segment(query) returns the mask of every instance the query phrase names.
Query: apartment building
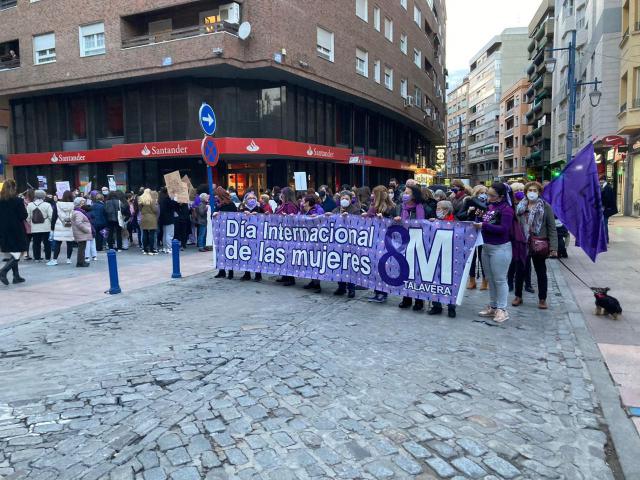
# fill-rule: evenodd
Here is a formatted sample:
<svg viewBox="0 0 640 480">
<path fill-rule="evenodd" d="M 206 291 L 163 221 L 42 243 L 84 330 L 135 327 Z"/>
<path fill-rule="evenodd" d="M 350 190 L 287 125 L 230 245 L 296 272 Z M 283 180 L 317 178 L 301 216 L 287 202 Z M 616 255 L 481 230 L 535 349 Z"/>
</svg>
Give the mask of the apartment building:
<svg viewBox="0 0 640 480">
<path fill-rule="evenodd" d="M 622 184 L 620 190 L 622 196 L 619 208 L 626 215 L 640 216 L 640 64 L 638 60 L 640 56 L 640 3 L 636 0 L 628 0 L 623 3 L 622 20 L 622 26 L 623 36 L 619 45 L 619 54 L 621 58 L 620 79 L 620 106 L 618 118 L 618 134 L 628 138 L 628 151 L 623 163 L 624 173 L 621 177 Z"/>
<path fill-rule="evenodd" d="M 73 186 L 105 185 L 107 175 L 115 175 L 119 188 L 134 189 L 144 185 L 155 188 L 163 184 L 162 174 L 178 169 L 197 185 L 206 181 L 205 167 L 200 156 L 201 132 L 198 123 L 198 109 L 204 100 L 213 106 L 217 115 L 217 133 L 221 160 L 215 170 L 215 182 L 226 186 L 263 188 L 293 184 L 293 171 L 306 171 L 309 186 L 361 183 L 361 168 L 349 160 L 354 153 L 365 155 L 367 184 L 385 183 L 391 175 L 404 180 L 417 168 L 435 163 L 435 147 L 445 140 L 445 65 L 446 12 L 444 0 L 393 0 L 378 3 L 368 0 L 318 2 L 307 0 L 287 3 L 286 16 L 280 3 L 269 0 L 220 1 L 116 0 L 89 7 L 79 0 L 2 1 L 0 11 L 0 99 L 9 100 L 12 126 L 8 161 L 21 188 L 42 174 L 52 186 L 56 180 L 69 180 Z"/>
<path fill-rule="evenodd" d="M 553 77 L 552 72 L 547 71 L 545 59 L 554 55 L 548 50 L 553 48 L 554 43 L 555 19 L 554 15 L 555 7 L 555 0 L 543 0 L 537 10 L 528 27 L 530 41 L 527 48 L 530 63 L 527 69 L 529 84 L 526 94 L 526 102 L 530 107 L 526 114 L 525 122 L 533 129 L 533 133 L 527 137 L 526 145 L 529 149 L 525 161 L 530 177 L 542 180 L 551 178 L 551 122 L 553 86 Z"/>
<path fill-rule="evenodd" d="M 617 133 L 620 108 L 620 61 L 619 48 L 622 36 L 622 0 L 555 0 L 554 48 L 567 48 L 571 42 L 572 32 L 576 32 L 576 65 L 575 76 L 578 81 L 591 82 L 597 79 L 602 82 L 598 86 L 601 96 L 598 106 L 593 106 L 589 94 L 595 88 L 591 85 L 579 86 L 577 97 L 575 123 L 573 127 L 573 147 L 572 156 L 593 140 L 600 171 L 607 174 L 612 181 L 616 175 L 614 148 L 608 140 Z M 568 71 L 569 55 L 567 51 L 555 52 L 556 64 L 553 76 L 551 167 L 559 169 L 569 156 L 567 151 L 568 113 Z"/>
<path fill-rule="evenodd" d="M 467 172 L 463 169 L 466 165 L 467 151 L 467 132 L 468 128 L 467 123 L 469 78 L 465 77 L 462 81 L 463 82 L 447 94 L 447 135 L 448 155 L 446 169 L 446 175 L 450 178 L 461 178 L 467 176 Z"/>
<path fill-rule="evenodd" d="M 499 127 L 499 176 L 503 179 L 527 179 L 527 173 L 526 158 L 528 154 L 527 144 L 531 143 L 531 138 L 540 134 L 535 130 L 530 133 L 530 128 L 525 119 L 527 113 L 529 109 L 525 99 L 526 93 L 530 87 L 528 78 L 522 78 L 504 93 L 500 102 Z"/>
<path fill-rule="evenodd" d="M 499 124 L 500 100 L 504 91 L 518 81 L 524 74 L 527 63 L 527 45 L 529 41 L 527 28 L 508 28 L 488 42 L 471 60 L 470 65 L 468 98 L 469 108 L 467 116 L 468 130 L 468 150 L 466 171 L 474 180 L 488 183 L 499 177 Z"/>
</svg>

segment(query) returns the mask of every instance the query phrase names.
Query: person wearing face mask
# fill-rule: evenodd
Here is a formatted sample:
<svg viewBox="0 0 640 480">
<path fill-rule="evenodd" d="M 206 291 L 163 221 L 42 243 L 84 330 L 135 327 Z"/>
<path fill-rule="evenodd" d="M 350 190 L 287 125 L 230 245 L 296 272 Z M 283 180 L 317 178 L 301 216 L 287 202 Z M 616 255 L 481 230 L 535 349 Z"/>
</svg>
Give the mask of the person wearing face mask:
<svg viewBox="0 0 640 480">
<path fill-rule="evenodd" d="M 240 206 L 239 211 L 242 212 L 246 215 L 251 215 L 264 214 L 265 210 L 262 204 L 258 200 L 256 194 L 252 191 L 253 192 L 246 193 Z M 251 273 L 247 270 L 240 279 L 242 281 L 247 281 L 251 280 Z M 260 272 L 256 272 L 254 277 L 254 281 L 259 282 L 262 280 L 262 276 Z"/>
<path fill-rule="evenodd" d="M 395 204 L 400 204 L 401 200 L 402 192 L 399 188 L 399 184 L 397 180 L 398 179 L 392 178 L 389 182 L 389 190 L 390 198 L 394 203 Z"/>
<path fill-rule="evenodd" d="M 512 190 L 514 209 L 525 197 L 525 185 L 520 182 L 513 182 L 510 186 Z M 535 293 L 535 292 L 531 284 L 531 263 L 528 257 L 525 261 L 525 265 L 524 290 L 530 293 Z M 510 292 L 514 290 L 516 267 L 516 260 L 513 258 L 508 271 L 508 275 L 507 277 L 509 290 Z"/>
<path fill-rule="evenodd" d="M 315 217 L 319 215 L 323 215 L 325 213 L 322 209 L 318 202 L 318 197 L 314 194 L 306 195 L 303 199 L 303 210 L 306 216 Z M 313 279 L 307 284 L 303 288 L 307 290 L 311 290 L 315 293 L 321 293 L 321 287 L 320 280 Z"/>
<path fill-rule="evenodd" d="M 340 191 L 339 205 L 331 213 L 327 212 L 326 215 L 332 215 L 332 214 L 345 216 L 350 215 L 358 215 L 361 213 L 359 208 L 354 205 L 352 201 L 353 194 L 349 191 Z M 348 293 L 348 298 L 354 298 L 356 287 L 354 283 L 338 282 L 338 288 L 333 295 L 340 296 Z"/>
<path fill-rule="evenodd" d="M 394 218 L 394 220 L 398 222 L 400 221 L 405 222 L 409 220 L 423 220 L 427 219 L 425 212 L 423 195 L 420 188 L 416 186 L 411 186 L 406 188 L 402 198 L 402 208 L 401 215 Z M 399 304 L 399 308 L 406 309 L 412 306 L 413 301 L 411 297 L 403 297 L 402 302 Z M 420 311 L 424 309 L 424 300 L 416 299 L 412 309 L 415 311 Z"/>
<path fill-rule="evenodd" d="M 319 197 L 321 202 L 321 206 L 325 212 L 331 212 L 337 208 L 337 204 L 333 198 L 333 194 L 331 189 L 326 185 L 322 185 L 319 190 Z"/>
<path fill-rule="evenodd" d="M 451 187 L 452 194 L 450 198 L 454 209 L 453 215 L 457 218 L 459 218 L 459 215 L 464 215 L 466 203 L 465 200 L 470 196 L 471 192 L 470 188 L 462 182 L 462 180 L 456 179 L 452 181 L 452 189 Z"/>
<path fill-rule="evenodd" d="M 451 222 L 456 221 L 453 212 L 453 204 L 449 201 L 441 201 L 437 203 L 436 215 L 436 219 L 443 222 Z M 427 313 L 430 315 L 440 315 L 443 311 L 443 307 L 441 302 L 433 301 L 430 308 Z M 448 305 L 448 318 L 456 318 L 456 305 L 452 303 Z M 435 219 L 430 219 L 431 221 L 435 221 Z"/>
<path fill-rule="evenodd" d="M 471 196 L 465 199 L 466 210 L 466 214 L 460 216 L 458 220 L 477 222 L 487 210 L 488 206 L 488 202 L 487 187 L 481 184 L 474 187 Z M 474 249 L 467 289 L 477 289 L 477 279 L 482 275 L 482 281 L 479 290 L 488 290 L 488 284 L 482 263 L 482 246 L 479 246 Z"/>
<path fill-rule="evenodd" d="M 537 277 L 538 287 L 539 309 L 548 309 L 546 301 L 548 284 L 546 266 L 546 256 L 557 257 L 558 242 L 554 216 L 551 206 L 542 198 L 543 186 L 537 182 L 530 182 L 525 186 L 526 196 L 516 207 L 516 217 L 523 229 L 528 247 L 528 262 L 532 261 Z M 524 280 L 524 267 L 518 263 L 516 270 L 515 285 L 515 298 L 512 303 L 513 307 L 523 304 L 522 291 Z"/>
<path fill-rule="evenodd" d="M 213 214 L 214 217 L 218 216 L 221 212 L 236 212 L 238 211 L 236 206 L 228 192 L 220 186 L 217 186 L 214 192 L 215 196 L 215 211 Z M 224 269 L 220 269 L 215 278 L 224 278 L 233 279 L 234 275 L 233 270 L 228 270 L 228 275 Z"/>
<path fill-rule="evenodd" d="M 398 217 L 399 213 L 398 207 L 393 203 L 393 193 L 383 185 L 379 185 L 372 190 L 372 200 L 368 211 L 362 214 L 363 217 L 374 218 L 394 218 Z M 379 303 L 384 303 L 387 301 L 388 293 L 377 290 L 374 290 L 374 295 L 366 299 L 370 302 Z"/>
<path fill-rule="evenodd" d="M 488 191 L 489 206 L 487 211 L 474 225 L 477 229 L 482 231 L 484 242 L 482 256 L 482 260 L 489 285 L 490 303 L 483 311 L 479 312 L 480 316 L 492 318 L 496 323 L 503 323 L 509 319 L 507 308 L 508 295 L 507 274 L 512 258 L 511 234 L 514 218 L 514 212 L 509 202 L 509 187 L 503 183 L 495 182 Z"/>
<path fill-rule="evenodd" d="M 277 215 L 297 215 L 300 211 L 298 204 L 295 197 L 295 192 L 289 187 L 285 187 L 280 192 L 279 197 L 280 203 L 275 213 Z M 276 281 L 286 286 L 291 286 L 295 285 L 295 278 L 292 276 L 283 276 Z"/>
</svg>

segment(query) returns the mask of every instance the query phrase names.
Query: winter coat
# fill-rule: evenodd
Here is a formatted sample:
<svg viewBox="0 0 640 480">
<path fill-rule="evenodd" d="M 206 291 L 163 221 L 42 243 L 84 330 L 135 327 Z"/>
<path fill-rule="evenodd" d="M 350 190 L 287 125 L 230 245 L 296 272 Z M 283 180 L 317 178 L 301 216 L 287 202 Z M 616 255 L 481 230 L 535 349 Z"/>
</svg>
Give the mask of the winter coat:
<svg viewBox="0 0 640 480">
<path fill-rule="evenodd" d="M 113 222 L 118 223 L 118 211 L 122 208 L 122 203 L 120 200 L 113 198 L 115 199 L 110 199 L 106 201 L 104 211 L 105 209 L 105 214 L 108 222 Z"/>
<path fill-rule="evenodd" d="M 237 206 L 232 202 L 227 204 L 223 205 L 216 204 L 216 211 L 219 212 L 237 212 L 238 210 Z"/>
<path fill-rule="evenodd" d="M 64 202 L 60 201 L 56 203 L 57 217 L 54 229 L 54 240 L 61 241 L 74 242 L 74 237 L 71 225 L 70 227 L 64 227 L 64 221 L 72 219 L 74 208 L 73 202 Z"/>
<path fill-rule="evenodd" d="M 28 215 L 27 220 L 31 226 L 31 233 L 50 233 L 53 214 L 53 209 L 51 205 L 43 200 L 35 200 L 34 202 L 30 202 L 27 206 L 27 211 Z M 33 223 L 32 219 L 33 213 L 36 209 L 36 208 L 40 210 L 44 219 L 44 223 Z"/>
<path fill-rule="evenodd" d="M 550 251 L 558 251 L 558 238 L 554 214 L 551 205 L 545 201 L 544 204 L 544 217 L 541 226 L 540 231 L 536 234 L 532 232 L 531 234 L 541 238 L 548 238 L 550 246 Z M 516 216 L 524 231 L 527 227 L 527 216 L 523 213 Z"/>
<path fill-rule="evenodd" d="M 352 215 L 360 215 L 361 213 L 360 208 L 359 208 L 355 205 L 353 203 L 349 203 L 351 204 L 345 209 L 340 206 L 338 206 L 332 210 L 333 215 L 334 214 L 341 214 L 346 213 Z"/>
<path fill-rule="evenodd" d="M 195 224 L 200 225 L 207 225 L 207 203 L 201 203 L 196 207 L 194 207 L 194 218 Z"/>
<path fill-rule="evenodd" d="M 142 230 L 157 230 L 158 226 L 158 214 L 159 208 L 157 204 L 143 204 L 140 205 L 141 219 L 140 226 Z"/>
<path fill-rule="evenodd" d="M 92 203 L 92 204 L 89 216 L 98 231 L 107 225 L 107 220 L 105 212 L 105 204 L 101 201 L 96 201 Z"/>
<path fill-rule="evenodd" d="M 6 200 L 0 200 L 0 251 L 8 253 L 15 253 L 27 250 L 27 237 L 25 229 L 24 222 L 27 218 L 27 212 L 23 200 L 17 197 Z"/>
<path fill-rule="evenodd" d="M 324 200 L 321 204 L 321 206 L 325 212 L 331 212 L 340 206 L 333 200 L 332 196 L 327 195 Z"/>
<path fill-rule="evenodd" d="M 160 225 L 173 225 L 175 221 L 176 214 L 179 204 L 167 196 L 160 200 L 159 204 L 160 212 L 159 221 Z"/>
<path fill-rule="evenodd" d="M 72 231 L 74 239 L 77 242 L 89 241 L 94 238 L 91 223 L 86 213 L 80 210 L 74 210 L 72 214 Z"/>
</svg>

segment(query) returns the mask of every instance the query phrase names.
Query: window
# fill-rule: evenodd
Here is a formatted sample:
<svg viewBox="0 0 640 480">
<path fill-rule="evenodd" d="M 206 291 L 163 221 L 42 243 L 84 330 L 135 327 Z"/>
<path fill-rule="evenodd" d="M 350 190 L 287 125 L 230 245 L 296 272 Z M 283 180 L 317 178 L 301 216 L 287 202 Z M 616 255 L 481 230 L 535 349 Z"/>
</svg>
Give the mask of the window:
<svg viewBox="0 0 640 480">
<path fill-rule="evenodd" d="M 634 70 L 634 77 L 635 81 L 634 86 L 634 91 L 633 108 L 637 108 L 640 107 L 640 68 L 636 67 Z"/>
<path fill-rule="evenodd" d="M 407 10 L 407 0 L 400 0 L 400 3 L 402 7 L 406 10 Z"/>
<path fill-rule="evenodd" d="M 393 71 L 390 67 L 385 67 L 384 74 L 384 81 L 385 87 L 389 90 L 393 91 Z"/>
<path fill-rule="evenodd" d="M 334 61 L 334 34 L 320 27 L 317 27 L 317 50 L 318 56 L 323 58 L 332 62 Z"/>
<path fill-rule="evenodd" d="M 400 94 L 403 98 L 407 98 L 408 96 L 408 81 L 405 79 L 401 79 L 400 84 Z"/>
<path fill-rule="evenodd" d="M 421 68 L 421 66 L 422 54 L 420 50 L 414 49 L 414 61 L 415 65 L 419 68 Z"/>
<path fill-rule="evenodd" d="M 423 93 L 421 89 L 419 87 L 415 86 L 414 95 L 414 101 L 415 105 L 419 108 L 422 108 L 422 103 Z"/>
<path fill-rule="evenodd" d="M 406 55 L 407 53 L 407 41 L 408 43 L 407 35 L 405 34 L 401 34 L 400 41 L 400 49 L 402 52 L 402 53 Z"/>
<path fill-rule="evenodd" d="M 380 31 L 381 29 L 381 11 L 379 7 L 374 7 L 373 12 L 373 18 L 374 26 L 375 30 Z"/>
<path fill-rule="evenodd" d="M 422 25 L 422 13 L 420 9 L 415 5 L 414 6 L 414 21 L 417 25 L 421 27 Z"/>
<path fill-rule="evenodd" d="M 366 22 L 368 22 L 368 0 L 356 0 L 356 15 L 360 18 Z"/>
<path fill-rule="evenodd" d="M 381 64 L 380 60 L 376 60 L 374 63 L 374 79 L 376 83 L 380 83 L 381 81 Z"/>
<path fill-rule="evenodd" d="M 80 43 L 80 56 L 83 57 L 103 54 L 106 52 L 105 43 L 104 23 L 102 22 L 79 27 Z"/>
<path fill-rule="evenodd" d="M 384 30 L 385 28 L 384 34 L 387 39 L 392 42 L 393 42 L 393 21 L 385 16 L 384 25 Z"/>
<path fill-rule="evenodd" d="M 54 62 L 56 61 L 55 40 L 55 33 L 48 33 L 33 37 L 34 64 L 44 64 Z"/>
<path fill-rule="evenodd" d="M 367 52 L 358 48 L 356 50 L 356 70 L 358 74 L 368 77 L 368 52 Z"/>
</svg>

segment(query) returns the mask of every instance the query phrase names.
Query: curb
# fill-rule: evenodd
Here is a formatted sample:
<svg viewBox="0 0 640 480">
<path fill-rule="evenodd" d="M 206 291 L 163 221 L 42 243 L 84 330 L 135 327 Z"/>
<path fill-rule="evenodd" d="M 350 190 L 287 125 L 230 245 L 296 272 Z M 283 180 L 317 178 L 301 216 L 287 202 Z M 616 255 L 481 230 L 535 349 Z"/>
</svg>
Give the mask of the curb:
<svg viewBox="0 0 640 480">
<path fill-rule="evenodd" d="M 622 407 L 619 392 L 593 337 L 588 329 L 582 312 L 576 303 L 574 295 L 566 280 L 558 262 L 547 262 L 556 280 L 559 290 L 562 294 L 568 316 L 579 347 L 584 355 L 584 360 L 595 388 L 595 393 L 599 399 L 605 421 L 608 425 L 622 471 L 626 479 L 640 479 L 640 437 L 633 423 Z"/>
</svg>

